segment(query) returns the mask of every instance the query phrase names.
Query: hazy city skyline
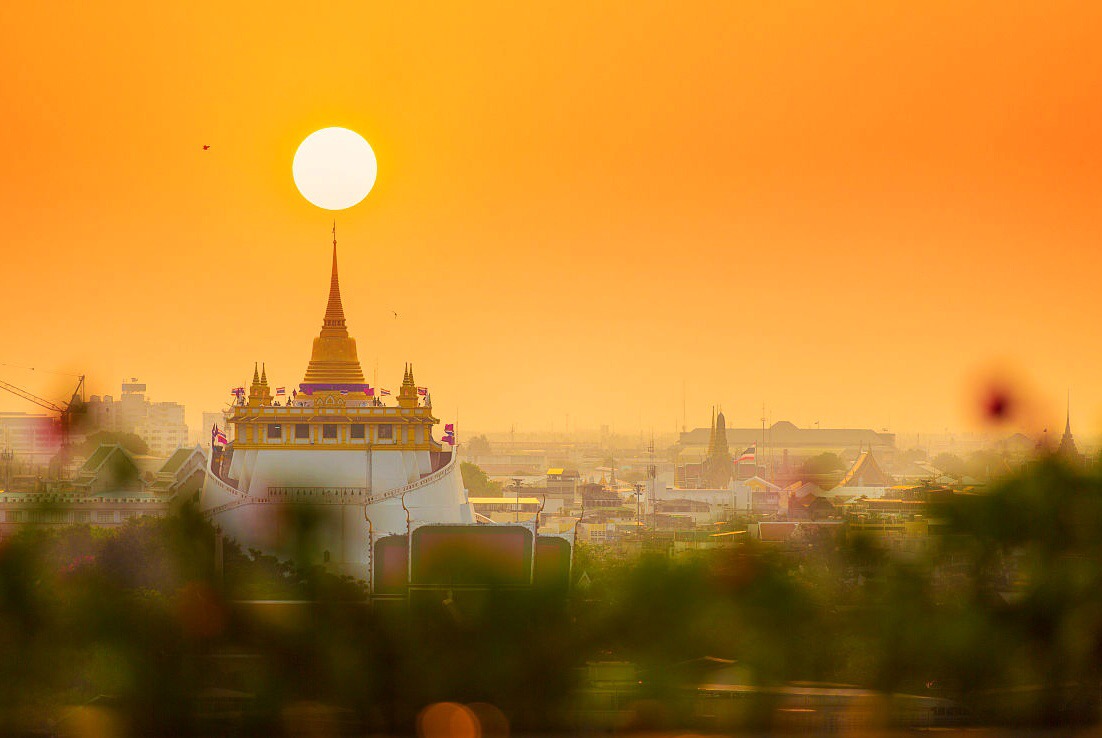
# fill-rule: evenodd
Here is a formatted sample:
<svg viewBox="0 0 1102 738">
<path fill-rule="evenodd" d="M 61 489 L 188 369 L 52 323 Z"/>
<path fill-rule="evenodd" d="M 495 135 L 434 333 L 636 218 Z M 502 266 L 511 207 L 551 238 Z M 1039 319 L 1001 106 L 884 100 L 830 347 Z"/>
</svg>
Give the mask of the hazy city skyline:
<svg viewBox="0 0 1102 738">
<path fill-rule="evenodd" d="M 257 14 L 199 3 L 182 9 L 5 6 L 0 17 L 13 32 L 1 53 L 14 105 L 0 125 L 13 148 L 1 191 L 12 278 L 1 296 L 9 364 L 87 373 L 90 393 L 115 394 L 123 378 L 140 376 L 155 399 L 185 403 L 192 426 L 263 360 L 273 381 L 293 387 L 301 381 L 324 306 L 330 219 L 296 193 L 289 167 L 297 143 L 319 126 L 348 125 L 370 140 L 380 160 L 377 187 L 365 202 L 337 216 L 348 322 L 366 372 L 395 387 L 407 360 L 432 392 L 439 415 L 473 429 L 541 428 L 592 427 L 668 432 L 682 423 L 682 383 L 687 383 L 686 426 L 700 427 L 718 402 L 737 426 L 757 424 L 764 401 L 770 420 L 919 432 L 977 428 L 975 407 L 989 377 L 1007 371 L 1027 389 L 1027 431 L 1062 428 L 1068 387 L 1077 432 L 1092 437 L 1100 428 L 1095 274 L 1102 151 L 1097 141 L 1100 51 L 1092 39 L 1102 8 L 1065 4 L 1040 9 L 947 3 L 920 6 L 693 4 L 673 16 L 660 4 L 609 4 L 570 14 L 547 7 L 441 7 L 426 17 L 411 9 L 358 6 Z M 51 398 L 64 399 L 70 379 L 6 369 L 3 378 Z M 0 410 L 34 411 L 15 397 L 3 396 Z"/>
</svg>

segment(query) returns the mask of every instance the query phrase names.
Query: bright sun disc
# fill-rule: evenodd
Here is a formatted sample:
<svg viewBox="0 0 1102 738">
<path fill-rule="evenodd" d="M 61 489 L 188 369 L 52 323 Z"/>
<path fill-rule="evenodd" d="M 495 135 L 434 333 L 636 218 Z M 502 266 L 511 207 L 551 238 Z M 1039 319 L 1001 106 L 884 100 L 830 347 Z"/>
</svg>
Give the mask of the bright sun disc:
<svg viewBox="0 0 1102 738">
<path fill-rule="evenodd" d="M 312 204 L 327 210 L 340 210 L 352 207 L 364 199 L 373 187 L 377 173 L 377 162 L 372 148 L 364 138 L 354 131 L 339 127 L 330 127 L 313 132 L 300 144 L 295 154 L 292 167 L 293 177 L 299 192 Z"/>
</svg>

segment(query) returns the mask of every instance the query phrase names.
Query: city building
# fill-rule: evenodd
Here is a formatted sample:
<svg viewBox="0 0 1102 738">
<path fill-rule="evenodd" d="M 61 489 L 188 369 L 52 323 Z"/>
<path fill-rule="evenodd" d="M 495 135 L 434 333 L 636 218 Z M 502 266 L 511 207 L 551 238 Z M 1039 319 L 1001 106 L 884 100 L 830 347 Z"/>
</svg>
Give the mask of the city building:
<svg viewBox="0 0 1102 738">
<path fill-rule="evenodd" d="M 48 488 L 35 491 L 0 491 L 0 540 L 26 526 L 61 526 L 85 524 L 101 527 L 114 527 L 126 524 L 130 519 L 141 516 L 161 517 L 170 513 L 178 504 L 193 499 L 201 488 L 206 468 L 206 456 L 200 448 L 180 449 L 148 475 L 142 475 L 143 460 L 133 456 L 119 445 L 105 444 L 98 447 L 68 481 L 52 482 Z"/>
<path fill-rule="evenodd" d="M 4 454 L 5 478 L 25 467 L 27 471 L 38 467 L 46 467 L 60 449 L 62 437 L 60 423 L 58 417 L 20 412 L 0 412 L 0 453 Z"/>
<path fill-rule="evenodd" d="M 171 402 L 153 402 L 146 398 L 146 385 L 135 378 L 121 384 L 121 397 L 91 395 L 84 406 L 89 427 L 100 430 L 136 434 L 148 444 L 152 454 L 162 457 L 168 457 L 179 448 L 188 444 L 188 430 L 184 417 L 185 408 L 182 404 Z"/>
<path fill-rule="evenodd" d="M 339 284 L 336 241 L 334 236 L 328 302 L 302 383 L 282 404 L 275 400 L 264 369 L 255 369 L 247 397 L 243 394 L 227 416 L 229 443 L 214 445 L 199 507 L 219 527 L 243 546 L 287 557 L 294 553 L 296 526 L 308 520 L 319 549 L 307 555 L 339 572 L 369 579 L 369 565 L 376 538 L 409 534 L 424 525 L 475 523 L 459 471 L 454 445 L 433 438 L 433 428 L 437 423 L 428 389 L 416 385 L 412 366 L 407 364 L 395 404 L 386 404 L 364 380 L 355 340 L 348 333 Z"/>
<path fill-rule="evenodd" d="M 834 453 L 845 459 L 852 459 L 863 450 L 870 450 L 876 453 L 878 459 L 889 467 L 895 462 L 895 434 L 867 429 L 813 428 L 800 428 L 788 421 L 779 421 L 766 428 L 725 428 L 725 436 L 730 447 L 740 449 L 755 446 L 757 451 L 755 462 L 758 468 L 746 476 L 758 474 L 771 478 L 786 464 L 794 468 L 810 458 L 826 452 Z M 702 463 L 709 456 L 715 432 L 715 424 L 709 428 L 697 428 L 680 434 L 678 445 L 678 464 Z M 678 485 L 686 486 L 679 480 Z"/>
</svg>

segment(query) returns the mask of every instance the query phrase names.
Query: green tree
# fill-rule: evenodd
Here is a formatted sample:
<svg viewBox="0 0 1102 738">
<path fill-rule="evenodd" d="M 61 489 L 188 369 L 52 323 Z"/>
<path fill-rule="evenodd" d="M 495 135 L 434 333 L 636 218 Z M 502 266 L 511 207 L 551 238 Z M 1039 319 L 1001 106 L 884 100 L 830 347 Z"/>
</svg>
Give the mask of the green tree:
<svg viewBox="0 0 1102 738">
<path fill-rule="evenodd" d="M 489 479 L 487 475 L 478 465 L 468 462 L 462 462 L 460 467 L 464 485 L 471 496 L 480 497 L 497 497 L 502 496 L 502 487 L 501 483 Z"/>
</svg>

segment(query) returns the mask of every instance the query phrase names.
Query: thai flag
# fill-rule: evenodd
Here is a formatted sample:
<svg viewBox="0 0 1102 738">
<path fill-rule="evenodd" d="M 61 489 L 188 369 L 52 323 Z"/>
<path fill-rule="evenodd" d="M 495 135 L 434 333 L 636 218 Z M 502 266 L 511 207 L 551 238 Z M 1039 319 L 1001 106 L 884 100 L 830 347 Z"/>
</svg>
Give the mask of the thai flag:
<svg viewBox="0 0 1102 738">
<path fill-rule="evenodd" d="M 454 424 L 450 423 L 444 425 L 445 434 L 446 433 L 454 433 Z"/>
<path fill-rule="evenodd" d="M 239 397 L 245 394 L 245 387 L 235 387 L 230 390 L 230 393 L 234 395 Z"/>
<path fill-rule="evenodd" d="M 386 389 L 380 389 L 380 396 L 390 396 L 391 394 L 390 390 Z"/>
<path fill-rule="evenodd" d="M 284 387 L 277 387 L 276 390 L 275 394 L 278 395 L 285 395 L 286 393 L 286 388 Z"/>
<path fill-rule="evenodd" d="M 427 388 L 425 387 L 417 387 L 416 389 L 418 396 L 427 396 L 428 392 Z"/>
<path fill-rule="evenodd" d="M 746 461 L 754 461 L 755 457 L 756 443 L 745 449 L 735 462 L 740 463 Z"/>
<path fill-rule="evenodd" d="M 228 438 L 222 430 L 216 428 L 214 436 L 214 442 L 225 446 L 228 442 Z"/>
</svg>

